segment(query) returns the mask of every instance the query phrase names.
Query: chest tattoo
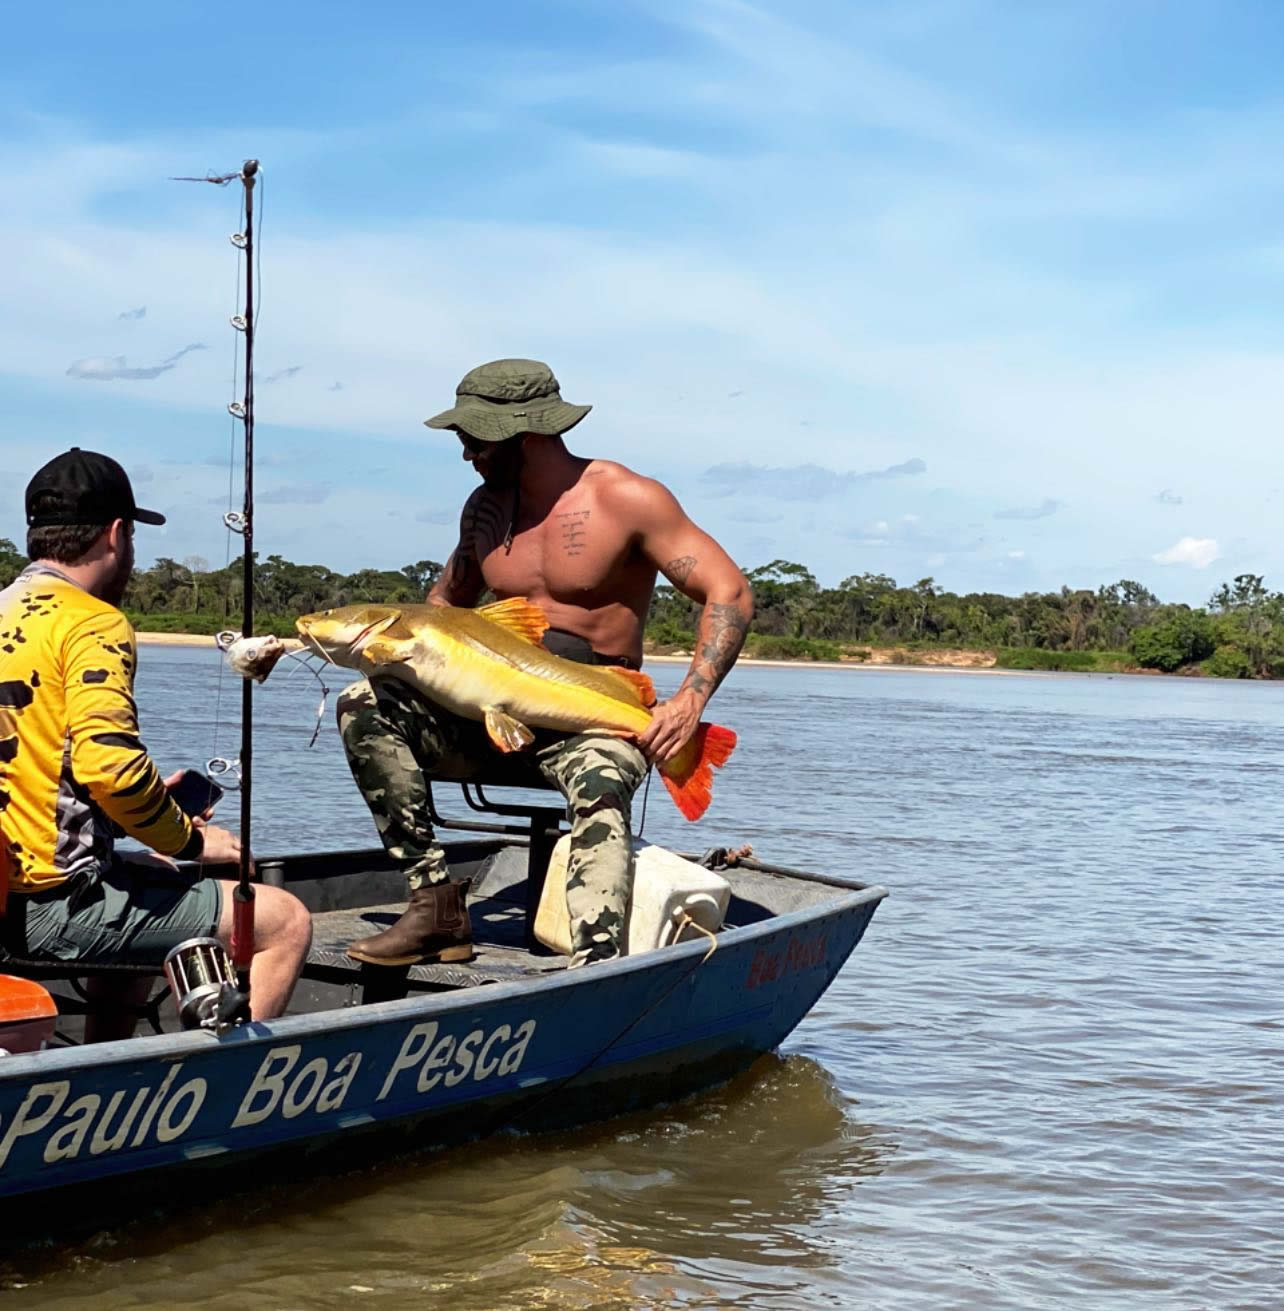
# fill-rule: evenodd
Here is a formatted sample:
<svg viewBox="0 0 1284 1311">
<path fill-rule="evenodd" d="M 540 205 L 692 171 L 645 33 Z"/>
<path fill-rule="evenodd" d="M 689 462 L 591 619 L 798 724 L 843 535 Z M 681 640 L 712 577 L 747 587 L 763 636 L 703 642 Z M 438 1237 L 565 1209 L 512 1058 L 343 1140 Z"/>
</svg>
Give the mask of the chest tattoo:
<svg viewBox="0 0 1284 1311">
<path fill-rule="evenodd" d="M 587 526 L 591 511 L 586 509 L 558 513 L 556 517 L 560 526 L 561 540 L 564 552 L 568 556 L 577 556 L 582 554 L 585 548 L 587 539 Z"/>
</svg>

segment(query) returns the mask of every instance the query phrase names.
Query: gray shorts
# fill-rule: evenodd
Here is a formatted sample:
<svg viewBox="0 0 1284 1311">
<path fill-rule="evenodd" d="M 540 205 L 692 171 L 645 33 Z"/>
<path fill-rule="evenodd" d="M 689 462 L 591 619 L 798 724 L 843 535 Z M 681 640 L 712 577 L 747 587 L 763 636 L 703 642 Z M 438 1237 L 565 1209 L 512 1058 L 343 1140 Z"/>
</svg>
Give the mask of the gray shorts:
<svg viewBox="0 0 1284 1311">
<path fill-rule="evenodd" d="M 92 963 L 123 963 L 159 966 L 170 949 L 187 938 L 213 936 L 220 919 L 222 896 L 217 880 L 203 880 L 189 872 L 171 871 L 118 859 L 108 871 L 83 873 L 50 890 L 32 894 L 13 894 L 25 903 L 26 954 L 31 957 Z"/>
</svg>

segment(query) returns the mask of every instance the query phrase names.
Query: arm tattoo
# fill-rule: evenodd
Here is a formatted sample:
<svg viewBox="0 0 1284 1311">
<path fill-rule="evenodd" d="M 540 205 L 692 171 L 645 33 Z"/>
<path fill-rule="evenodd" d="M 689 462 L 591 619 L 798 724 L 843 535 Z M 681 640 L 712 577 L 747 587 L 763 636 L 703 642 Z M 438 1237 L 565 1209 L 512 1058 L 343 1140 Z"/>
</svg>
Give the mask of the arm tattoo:
<svg viewBox="0 0 1284 1311">
<path fill-rule="evenodd" d="M 462 515 L 460 541 L 453 555 L 447 581 L 451 591 L 462 593 L 470 604 L 482 586 L 481 562 L 502 542 L 506 531 L 504 510 L 497 500 L 483 491 L 470 498 Z"/>
<path fill-rule="evenodd" d="M 751 615 L 738 604 L 709 602 L 701 615 L 697 652 L 683 686 L 707 700 L 718 687 L 734 664 L 744 643 Z"/>
<path fill-rule="evenodd" d="M 461 544 L 466 555 L 478 565 L 503 541 L 507 531 L 504 510 L 496 498 L 483 493 L 470 500 L 465 512 Z"/>
<path fill-rule="evenodd" d="M 680 587 L 684 585 L 695 567 L 697 562 L 695 557 L 689 555 L 673 559 L 662 567 L 661 571 L 667 579 L 676 586 Z"/>
</svg>

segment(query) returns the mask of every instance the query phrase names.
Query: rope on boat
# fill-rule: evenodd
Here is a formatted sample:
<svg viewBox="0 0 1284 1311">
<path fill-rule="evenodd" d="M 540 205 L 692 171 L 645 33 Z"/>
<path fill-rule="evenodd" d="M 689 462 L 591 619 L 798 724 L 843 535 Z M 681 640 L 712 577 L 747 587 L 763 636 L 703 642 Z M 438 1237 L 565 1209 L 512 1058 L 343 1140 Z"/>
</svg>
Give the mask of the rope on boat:
<svg viewBox="0 0 1284 1311">
<path fill-rule="evenodd" d="M 643 790 L 641 816 L 637 832 L 634 836 L 638 839 L 642 838 L 645 827 L 650 784 L 654 765 L 648 764 Z"/>
<path fill-rule="evenodd" d="M 710 930 L 692 918 L 689 913 L 684 911 L 677 925 L 675 936 L 675 941 L 688 926 L 693 929 L 699 934 L 707 938 L 710 944 L 700 963 L 706 962 L 717 950 L 718 942 L 716 933 Z"/>
</svg>

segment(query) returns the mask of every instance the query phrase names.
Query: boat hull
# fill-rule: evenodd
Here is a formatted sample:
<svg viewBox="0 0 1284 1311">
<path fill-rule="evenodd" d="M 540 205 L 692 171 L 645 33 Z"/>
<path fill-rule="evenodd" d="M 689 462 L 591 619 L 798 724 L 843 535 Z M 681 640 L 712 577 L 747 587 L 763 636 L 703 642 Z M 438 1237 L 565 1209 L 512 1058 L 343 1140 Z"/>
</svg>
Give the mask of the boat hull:
<svg viewBox="0 0 1284 1311">
<path fill-rule="evenodd" d="M 11 1211 L 36 1197 L 113 1184 L 119 1210 L 119 1175 L 143 1175 L 156 1183 L 195 1165 L 262 1171 L 264 1154 L 301 1153 L 327 1160 L 337 1148 L 380 1134 L 417 1147 L 442 1145 L 499 1132 L 554 1129 L 670 1101 L 729 1078 L 780 1043 L 815 1003 L 855 948 L 885 891 L 876 887 L 836 892 L 831 902 L 721 933 L 715 952 L 703 941 L 538 979 L 292 1017 L 241 1027 L 222 1036 L 193 1032 L 7 1058 L 0 1065 L 0 1206 Z"/>
</svg>

